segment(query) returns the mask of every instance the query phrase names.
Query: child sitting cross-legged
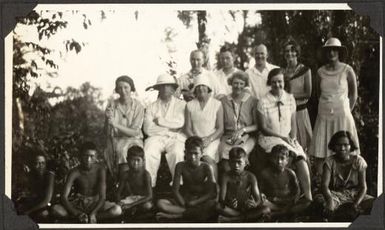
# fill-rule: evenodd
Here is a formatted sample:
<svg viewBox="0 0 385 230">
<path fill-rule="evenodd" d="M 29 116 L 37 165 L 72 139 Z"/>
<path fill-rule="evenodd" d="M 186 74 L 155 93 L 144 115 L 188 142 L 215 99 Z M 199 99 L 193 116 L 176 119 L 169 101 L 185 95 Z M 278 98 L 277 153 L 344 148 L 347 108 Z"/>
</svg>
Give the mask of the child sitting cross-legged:
<svg viewBox="0 0 385 230">
<path fill-rule="evenodd" d="M 185 143 L 185 160 L 177 164 L 176 166 L 172 189 L 174 198 L 168 199 L 161 199 L 158 201 L 157 206 L 160 211 L 156 215 L 156 217 L 159 221 L 164 220 L 174 220 L 183 219 L 183 221 L 192 222 L 198 221 L 201 222 L 208 221 L 215 212 L 216 184 L 213 169 L 210 165 L 200 160 L 203 154 L 203 142 L 201 138 L 196 136 L 192 136 L 187 139 Z M 180 185 L 183 180 L 183 186 Z"/>
<path fill-rule="evenodd" d="M 152 196 L 151 177 L 148 171 L 144 167 L 144 152 L 142 148 L 138 146 L 134 146 L 129 148 L 127 152 L 127 161 L 129 166 L 129 170 L 124 173 L 120 178 L 119 185 L 116 196 L 118 204 L 122 207 L 122 209 L 126 214 L 130 209 L 132 215 L 136 211 L 141 211 L 143 212 L 151 210 L 153 206 L 152 201 Z"/>
<path fill-rule="evenodd" d="M 104 165 L 96 162 L 96 156 L 97 152 L 95 143 L 90 142 L 84 142 L 80 148 L 80 165 L 70 170 L 61 195 L 62 205 L 58 204 L 53 207 L 53 215 L 59 219 L 68 218 L 80 223 L 96 223 L 101 220 L 105 221 L 109 219 L 112 220 L 120 216 L 122 211 L 120 206 L 112 202 L 106 201 L 106 169 Z M 69 196 L 72 188 L 75 193 L 74 196 Z"/>
<path fill-rule="evenodd" d="M 50 221 L 50 216 L 51 212 L 50 203 L 53 195 L 54 189 L 54 184 L 55 174 L 47 169 L 46 164 L 46 157 L 42 152 L 37 152 L 32 154 L 31 171 L 28 175 L 28 183 L 25 189 L 27 190 L 27 196 L 22 198 L 19 202 L 15 203 L 18 205 L 18 211 L 23 214 L 29 215 L 35 222 L 46 222 Z"/>
<path fill-rule="evenodd" d="M 244 149 L 240 147 L 233 147 L 229 152 L 229 162 L 230 170 L 223 175 L 221 180 L 220 189 L 219 204 L 217 205 L 217 209 L 220 215 L 218 222 L 245 221 L 257 221 L 259 217 L 261 217 L 264 212 L 264 207 L 261 206 L 261 200 L 256 177 L 252 173 L 245 170 L 244 169 L 246 165 L 246 159 L 247 155 Z"/>
<path fill-rule="evenodd" d="M 272 148 L 270 158 L 270 165 L 268 166 L 262 171 L 260 185 L 261 191 L 265 197 L 264 200 L 264 206 L 268 207 L 270 216 L 273 217 L 283 218 L 289 220 L 296 215 L 301 213 L 312 203 L 303 196 L 300 196 L 300 189 L 298 180 L 295 172 L 287 167 L 289 160 L 289 151 L 287 147 L 283 145 L 277 145 Z"/>
</svg>

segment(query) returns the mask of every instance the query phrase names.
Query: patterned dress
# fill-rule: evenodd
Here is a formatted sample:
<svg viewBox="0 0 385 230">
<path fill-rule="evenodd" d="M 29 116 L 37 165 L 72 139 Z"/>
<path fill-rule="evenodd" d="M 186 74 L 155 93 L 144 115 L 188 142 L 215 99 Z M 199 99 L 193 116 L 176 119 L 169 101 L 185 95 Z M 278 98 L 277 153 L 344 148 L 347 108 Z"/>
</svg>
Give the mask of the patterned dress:
<svg viewBox="0 0 385 230">
<path fill-rule="evenodd" d="M 360 154 L 358 136 L 354 120 L 350 110 L 348 94 L 348 88 L 347 75 L 349 71 L 353 71 L 352 67 L 346 64 L 343 67 L 334 71 L 329 71 L 323 66 L 318 71 L 318 75 L 320 79 L 320 91 L 321 91 L 318 108 L 318 114 L 313 132 L 313 136 L 310 149 L 310 155 L 319 158 L 326 158 L 334 153 L 328 149 L 328 144 L 332 136 L 337 132 L 345 129 L 351 133 L 358 148 L 355 152 L 355 154 Z"/>
<path fill-rule="evenodd" d="M 284 91 L 280 98 L 275 97 L 271 92 L 267 93 L 259 102 L 257 107 L 260 114 L 264 116 L 267 127 L 279 134 L 288 137 L 291 130 L 291 119 L 293 115 L 296 111 L 296 103 L 293 95 L 288 93 Z M 272 148 L 276 145 L 281 144 L 286 146 L 291 152 L 295 154 L 295 157 L 300 156 L 306 159 L 306 156 L 302 148 L 296 140 L 290 145 L 282 139 L 278 137 L 272 136 L 266 136 L 261 133 L 258 139 L 258 144 L 268 153 L 270 153 Z"/>
<path fill-rule="evenodd" d="M 236 146 L 244 148 L 244 149 L 248 155 L 255 146 L 256 142 L 254 135 L 244 134 L 241 139 L 238 143 L 229 144 L 228 141 L 232 134 L 239 129 L 250 126 L 256 124 L 256 110 L 257 100 L 246 92 L 240 103 L 236 103 L 230 95 L 225 96 L 221 100 L 224 112 L 224 134 L 221 139 L 221 142 L 219 148 L 219 152 L 221 155 L 221 159 L 228 159 L 230 149 Z"/>
<path fill-rule="evenodd" d="M 140 134 L 134 137 L 130 137 L 124 134 L 117 129 L 107 124 L 107 145 L 105 150 L 104 155 L 108 168 L 112 174 L 112 175 L 116 175 L 117 171 L 117 165 L 119 164 L 126 163 L 127 151 L 131 146 L 137 145 L 143 148 L 143 135 L 141 129 L 143 123 L 144 115 L 144 108 L 138 100 L 132 98 L 132 102 L 128 110 L 124 111 L 121 106 L 117 99 L 106 107 L 111 108 L 113 112 L 113 118 L 118 124 L 134 129 L 140 129 Z"/>
<path fill-rule="evenodd" d="M 336 156 L 334 155 L 327 158 L 324 163 L 331 173 L 329 187 L 334 204 L 334 208 L 337 208 L 341 205 L 354 202 L 359 191 L 358 187 L 359 183 L 359 172 L 367 169 L 367 164 L 365 160 L 359 155 L 354 155 L 352 164 L 350 169 L 346 176 L 344 175 L 341 164 L 336 160 Z M 322 203 L 326 204 L 325 198 L 320 194 L 315 197 L 315 200 Z M 374 198 L 371 196 L 366 194 L 362 201 Z"/>
</svg>

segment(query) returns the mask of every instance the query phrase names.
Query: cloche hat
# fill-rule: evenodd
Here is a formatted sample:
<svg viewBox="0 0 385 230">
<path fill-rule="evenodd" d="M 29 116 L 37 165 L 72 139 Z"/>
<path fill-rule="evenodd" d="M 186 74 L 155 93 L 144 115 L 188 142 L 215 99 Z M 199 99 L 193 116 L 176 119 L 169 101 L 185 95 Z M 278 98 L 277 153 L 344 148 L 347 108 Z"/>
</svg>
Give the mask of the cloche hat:
<svg viewBox="0 0 385 230">
<path fill-rule="evenodd" d="M 210 81 L 207 75 L 205 74 L 200 74 L 194 78 L 194 86 L 192 90 L 194 92 L 196 87 L 200 85 L 204 85 L 208 87 L 210 92 L 212 89 Z"/>
<path fill-rule="evenodd" d="M 157 90 L 157 87 L 161 85 L 173 85 L 176 89 L 178 86 L 177 82 L 175 78 L 175 77 L 172 76 L 168 74 L 160 74 L 157 79 L 156 84 L 155 84 L 151 86 L 146 88 L 146 91 L 150 90 L 148 89 L 153 89 Z"/>
</svg>

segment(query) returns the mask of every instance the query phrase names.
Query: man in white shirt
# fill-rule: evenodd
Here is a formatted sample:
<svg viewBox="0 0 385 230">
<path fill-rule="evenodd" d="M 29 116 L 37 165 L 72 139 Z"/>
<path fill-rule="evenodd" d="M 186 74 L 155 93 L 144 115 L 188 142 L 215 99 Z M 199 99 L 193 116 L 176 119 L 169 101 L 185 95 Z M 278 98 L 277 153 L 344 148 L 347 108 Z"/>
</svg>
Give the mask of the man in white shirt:
<svg viewBox="0 0 385 230">
<path fill-rule="evenodd" d="M 186 102 L 175 97 L 174 95 L 178 85 L 175 78 L 167 74 L 159 76 L 156 84 L 146 89 L 147 90 L 151 88 L 159 91 L 159 95 L 158 99 L 147 107 L 144 120 L 144 131 L 148 136 L 144 143 L 145 161 L 146 168 L 151 175 L 152 185 L 154 188 L 156 185 L 157 173 L 160 165 L 161 155 L 162 152 L 166 152 L 166 158 L 173 178 L 175 170 L 176 163 L 184 160 L 184 143 L 186 138 L 182 132 L 185 121 L 184 115 L 185 113 Z"/>
<path fill-rule="evenodd" d="M 212 87 L 212 95 L 217 95 L 218 87 L 217 88 L 218 83 L 216 82 L 215 77 L 212 72 L 209 71 L 203 68 L 204 58 L 204 53 L 200 50 L 193 50 L 190 54 L 190 59 L 191 69 L 188 73 L 184 74 L 178 78 L 178 81 L 179 87 L 176 93 L 177 98 L 178 97 L 182 94 L 185 101 L 189 101 L 193 99 L 194 95 L 192 90 L 194 86 L 194 78 L 201 74 L 205 74 L 210 80 Z"/>
<path fill-rule="evenodd" d="M 219 99 L 226 95 L 230 94 L 232 90 L 230 85 L 228 84 L 228 80 L 232 75 L 232 74 L 240 69 L 234 67 L 235 54 L 233 50 L 230 46 L 226 45 L 225 45 L 221 47 L 219 55 L 219 61 L 222 67 L 223 68 L 221 68 L 214 72 L 218 85 L 218 91 L 216 97 L 217 98 Z"/>
<path fill-rule="evenodd" d="M 257 98 L 258 99 L 262 98 L 270 89 L 270 88 L 267 84 L 267 78 L 269 71 L 275 68 L 279 68 L 280 67 L 274 65 L 267 62 L 268 54 L 267 48 L 264 44 L 260 44 L 255 47 L 254 50 L 255 66 L 245 71 L 248 75 L 251 88 L 251 95 Z"/>
</svg>

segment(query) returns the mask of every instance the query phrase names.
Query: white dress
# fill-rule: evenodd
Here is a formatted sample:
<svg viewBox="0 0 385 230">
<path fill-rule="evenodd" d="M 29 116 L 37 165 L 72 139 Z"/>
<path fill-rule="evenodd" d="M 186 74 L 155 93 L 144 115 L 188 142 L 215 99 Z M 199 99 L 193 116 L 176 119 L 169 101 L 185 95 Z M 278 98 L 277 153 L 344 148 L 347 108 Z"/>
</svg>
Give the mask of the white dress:
<svg viewBox="0 0 385 230">
<path fill-rule="evenodd" d="M 221 102 L 211 97 L 210 97 L 207 102 L 204 108 L 202 109 L 198 100 L 194 99 L 187 103 L 187 110 L 191 118 L 192 128 L 194 135 L 201 137 L 206 137 L 213 134 L 216 130 L 215 126 L 216 124 L 218 110 L 219 110 L 221 106 Z M 208 146 L 203 150 L 203 155 L 207 155 L 217 162 L 219 161 L 218 151 L 218 147 L 221 139 L 216 139 Z"/>
<path fill-rule="evenodd" d="M 350 110 L 348 94 L 348 90 L 347 73 L 353 70 L 351 66 L 346 64 L 338 70 L 333 71 L 329 71 L 323 66 L 318 71 L 318 75 L 320 79 L 320 91 L 321 91 L 318 108 L 318 114 L 313 132 L 313 136 L 310 149 L 310 154 L 318 158 L 326 158 L 334 153 L 328 148 L 328 144 L 332 136 L 338 131 L 345 130 L 350 132 L 358 148 L 355 152 L 356 154 L 360 154 L 357 132 L 352 114 Z"/>
</svg>

